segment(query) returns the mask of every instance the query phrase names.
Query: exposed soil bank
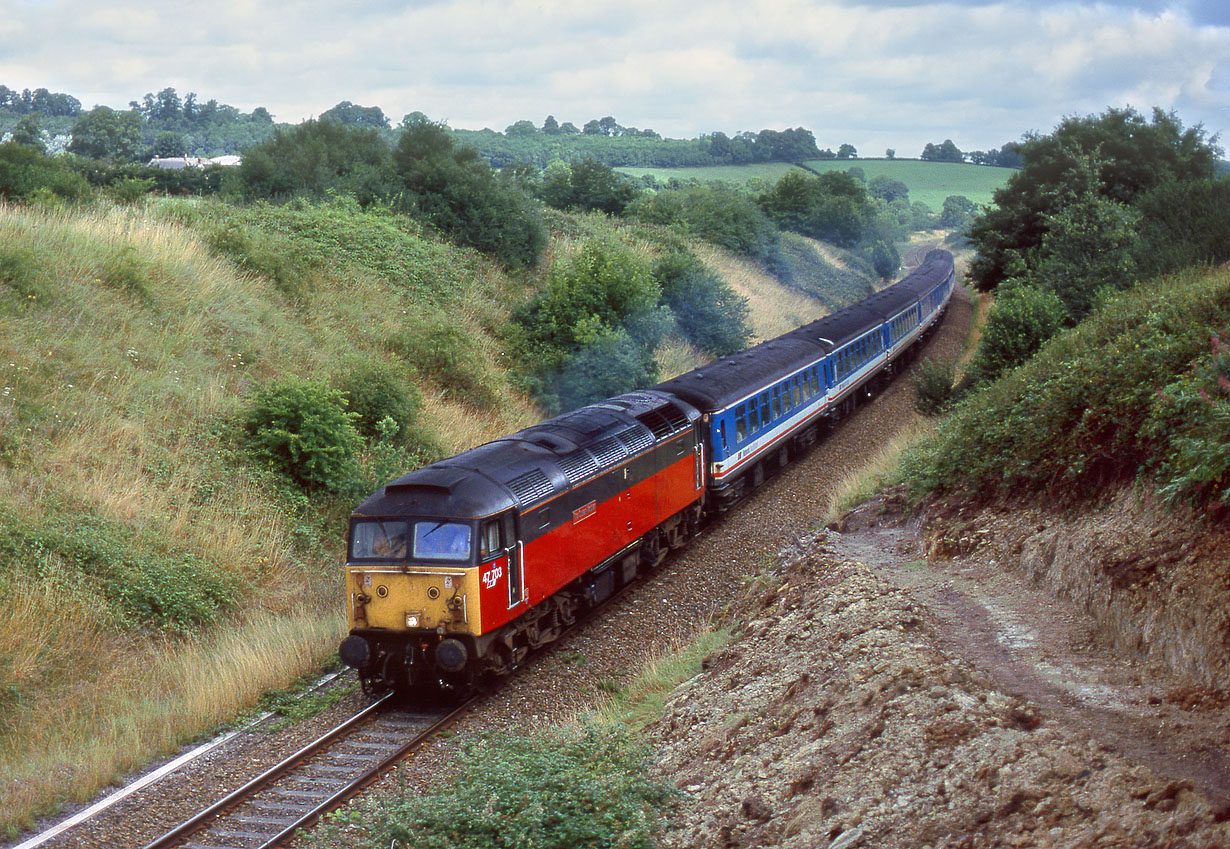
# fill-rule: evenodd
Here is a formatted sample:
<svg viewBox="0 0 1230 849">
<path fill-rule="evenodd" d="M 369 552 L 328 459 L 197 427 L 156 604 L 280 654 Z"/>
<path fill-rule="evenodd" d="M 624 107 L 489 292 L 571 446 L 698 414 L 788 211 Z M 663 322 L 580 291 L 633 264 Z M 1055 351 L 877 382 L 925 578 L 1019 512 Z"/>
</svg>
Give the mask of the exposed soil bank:
<svg viewBox="0 0 1230 849">
<path fill-rule="evenodd" d="M 1183 777 L 1187 756 L 1224 750 L 1225 707 L 1166 702 L 1173 681 L 1151 686 L 1139 681 L 1118 706 L 1116 684 L 1137 674 L 1121 657 L 1100 655 L 1096 641 L 1072 639 L 1087 632 L 1088 616 L 1019 580 L 997 585 L 960 560 L 932 565 L 921 559 L 917 529 L 892 523 L 809 540 L 733 611 L 745 631 L 674 697 L 663 720 L 651 730 L 661 771 L 686 794 L 679 824 L 667 837 L 668 846 L 911 847 L 1220 847 L 1230 845 L 1230 826 L 1216 780 Z M 1188 723 L 1189 736 L 1162 735 L 1153 766 L 1123 744 L 1134 732 L 1141 705 L 1165 713 L 1163 722 Z M 1105 701 L 1098 714 L 1070 692 L 1084 689 L 1088 699 Z M 1053 642 L 1038 637 L 1039 630 L 1060 633 Z"/>
<path fill-rule="evenodd" d="M 1098 624 L 1101 635 L 1124 653 L 1190 678 L 1194 685 L 1221 690 L 1230 689 L 1230 533 L 1183 511 L 1172 512 L 1155 503 L 1147 503 L 1126 489 L 1104 503 L 1066 514 L 1036 506 L 999 506 L 974 512 L 938 506 L 929 511 L 925 545 L 929 559 L 977 553 L 1021 572 L 1026 579 L 1082 606 Z"/>
</svg>

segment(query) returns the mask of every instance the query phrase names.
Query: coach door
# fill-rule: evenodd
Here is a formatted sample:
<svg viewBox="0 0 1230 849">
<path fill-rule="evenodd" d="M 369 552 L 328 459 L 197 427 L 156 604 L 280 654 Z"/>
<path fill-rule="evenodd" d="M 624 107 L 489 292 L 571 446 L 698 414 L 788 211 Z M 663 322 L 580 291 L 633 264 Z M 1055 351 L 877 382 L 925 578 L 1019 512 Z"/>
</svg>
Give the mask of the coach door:
<svg viewBox="0 0 1230 849">
<path fill-rule="evenodd" d="M 514 512 L 508 512 L 501 517 L 501 529 L 508 556 L 508 577 L 509 609 L 513 608 L 522 602 L 524 598 L 523 547 L 516 532 L 516 517 Z"/>
</svg>

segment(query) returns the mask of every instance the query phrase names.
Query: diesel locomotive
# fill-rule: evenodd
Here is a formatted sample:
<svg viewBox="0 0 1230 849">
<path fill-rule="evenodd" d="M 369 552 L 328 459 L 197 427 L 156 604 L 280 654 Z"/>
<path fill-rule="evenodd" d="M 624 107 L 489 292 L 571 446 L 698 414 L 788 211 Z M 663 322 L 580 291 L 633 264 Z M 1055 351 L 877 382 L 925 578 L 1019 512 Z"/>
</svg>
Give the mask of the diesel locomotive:
<svg viewBox="0 0 1230 849">
<path fill-rule="evenodd" d="M 956 280 L 952 254 L 935 249 L 904 279 L 860 302 L 783 335 L 652 387 L 583 407 L 402 476 L 374 493 L 353 512 L 349 528 L 345 578 L 351 631 L 338 650 L 344 663 L 357 669 L 368 691 L 467 693 L 483 678 L 508 673 L 535 649 L 557 638 L 581 613 L 596 606 L 683 544 L 707 516 L 729 510 L 769 475 L 787 464 L 901 367 L 943 315 Z"/>
</svg>

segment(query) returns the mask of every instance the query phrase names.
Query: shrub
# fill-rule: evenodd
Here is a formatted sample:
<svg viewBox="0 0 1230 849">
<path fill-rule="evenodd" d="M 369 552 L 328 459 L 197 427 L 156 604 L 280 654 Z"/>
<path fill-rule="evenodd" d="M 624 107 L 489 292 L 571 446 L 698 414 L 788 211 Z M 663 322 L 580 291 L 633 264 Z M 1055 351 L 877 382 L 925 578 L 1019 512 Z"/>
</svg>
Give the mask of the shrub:
<svg viewBox="0 0 1230 849">
<path fill-rule="evenodd" d="M 442 790 L 392 799 L 376 798 L 330 818 L 330 824 L 313 833 L 311 846 L 338 846 L 343 828 L 349 845 L 359 849 L 386 849 L 391 845 L 433 849 L 569 849 L 573 847 L 620 847 L 624 849 L 649 849 L 657 844 L 655 839 L 674 790 L 647 777 L 644 750 L 633 742 L 626 731 L 589 727 L 576 732 L 523 735 L 493 735 L 461 748 L 454 779 Z"/>
<path fill-rule="evenodd" d="M 356 416 L 355 425 L 358 431 L 368 439 L 375 439 L 380 435 L 378 426 L 386 417 L 393 422 L 394 428 L 390 436 L 394 440 L 401 440 L 409 431 L 421 406 L 421 399 L 414 388 L 408 386 L 404 379 L 385 363 L 377 361 L 356 361 L 351 364 L 345 377 L 340 381 L 338 387 L 347 402 L 347 409 Z"/>
<path fill-rule="evenodd" d="M 355 475 L 356 465 L 355 455 L 361 441 L 354 425 L 357 415 L 346 411 L 346 401 L 341 392 L 318 383 L 292 378 L 258 390 L 244 420 L 247 443 L 255 455 L 308 490 L 339 493 Z"/>
<path fill-rule="evenodd" d="M 554 406 L 561 410 L 569 410 L 656 383 L 658 379 L 658 368 L 651 349 L 638 345 L 623 328 L 605 333 L 582 347 L 567 359 L 555 378 L 550 382 L 554 387 L 556 400 Z"/>
<path fill-rule="evenodd" d="M 928 360 L 921 362 L 911 378 L 916 394 L 914 405 L 918 412 L 927 416 L 935 416 L 945 411 L 955 401 L 956 391 L 954 386 L 956 373 L 956 362 L 951 360 Z"/>
<path fill-rule="evenodd" d="M 406 330 L 388 341 L 389 348 L 403 357 L 412 369 L 444 390 L 446 396 L 470 405 L 483 408 L 494 406 L 499 399 L 493 384 L 496 378 L 484 361 L 475 340 L 460 327 L 449 323 L 429 324 L 422 318 L 413 321 Z"/>
<path fill-rule="evenodd" d="M 654 275 L 661 283 L 663 301 L 673 312 L 680 331 L 690 342 L 717 358 L 744 349 L 751 334 L 748 301 L 736 293 L 730 285 L 688 253 L 673 252 L 660 259 L 654 268 Z"/>
<path fill-rule="evenodd" d="M 207 239 L 210 246 L 214 251 L 233 260 L 246 270 L 270 279 L 278 290 L 292 298 L 301 297 L 304 289 L 303 280 L 306 271 L 289 256 L 287 251 L 267 247 L 252 237 L 247 228 L 237 221 L 227 221 L 216 226 L 210 231 Z"/>
<path fill-rule="evenodd" d="M 1047 492 L 1061 500 L 1092 494 L 1107 484 L 1134 478 L 1160 486 L 1163 495 L 1206 505 L 1225 502 L 1230 473 L 1230 361 L 1219 348 L 1221 335 L 1230 324 L 1230 277 L 1225 273 L 1194 272 L 1141 285 L 1113 300 L 1084 323 L 1051 339 L 1033 359 L 967 398 L 951 417 L 940 423 L 936 438 L 905 460 L 904 469 L 914 495 L 960 489 L 985 494 Z"/>
<path fill-rule="evenodd" d="M 1007 282 L 1001 285 L 997 299 L 988 314 L 981 343 L 971 365 L 971 376 L 975 382 L 993 381 L 1002 374 L 1026 361 L 1049 339 L 1059 331 L 1068 315 L 1058 294 L 1031 286 Z"/>
</svg>

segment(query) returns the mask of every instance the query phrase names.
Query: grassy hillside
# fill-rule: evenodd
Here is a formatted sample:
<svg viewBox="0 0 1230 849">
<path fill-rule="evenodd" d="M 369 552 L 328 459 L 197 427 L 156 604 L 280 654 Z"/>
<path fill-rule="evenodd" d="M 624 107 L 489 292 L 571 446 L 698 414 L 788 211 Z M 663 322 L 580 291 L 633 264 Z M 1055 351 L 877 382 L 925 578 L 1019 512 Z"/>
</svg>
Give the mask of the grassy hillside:
<svg viewBox="0 0 1230 849">
<path fill-rule="evenodd" d="M 990 204 L 995 190 L 1004 184 L 1014 171 L 1010 169 L 954 163 L 927 162 L 914 160 L 860 159 L 856 160 L 811 160 L 804 163 L 807 168 L 816 171 L 861 169 L 867 181 L 881 175 L 904 182 L 910 189 L 910 200 L 926 203 L 933 211 L 939 212 L 948 195 L 963 195 L 977 204 Z M 615 169 L 634 177 L 650 175 L 662 182 L 672 179 L 728 182 L 734 184 L 746 184 L 756 181 L 774 182 L 797 167 L 782 162 L 754 165 L 663 169 L 627 167 Z"/>
<path fill-rule="evenodd" d="M 633 177 L 651 176 L 664 184 L 672 179 L 687 180 L 695 179 L 704 182 L 724 182 L 734 184 L 744 184 L 753 181 L 775 182 L 787 173 L 800 170 L 794 164 L 780 162 L 770 162 L 745 165 L 671 168 L 617 167 L 615 170 Z"/>
<path fill-rule="evenodd" d="M 509 388 L 491 331 L 519 290 L 483 259 L 423 237 L 411 224 L 339 206 L 237 210 L 214 204 L 166 203 L 148 210 L 108 209 L 69 215 L 0 206 L 0 582 L 6 601 L 0 615 L 0 834 L 66 791 L 80 799 L 123 772 L 250 707 L 263 691 L 281 686 L 327 661 L 344 629 L 337 568 L 345 503 L 310 500 L 245 457 L 235 430 L 254 389 L 291 375 L 340 386 L 375 363 L 414 377 L 410 388 L 422 398 L 416 449 L 478 442 L 534 421 L 533 408 Z M 447 344 L 430 368 L 415 367 L 416 341 L 439 327 Z M 374 487 L 377 467 L 369 461 L 355 489 Z M 476 399 L 465 394 L 479 380 L 487 393 Z"/>
</svg>

